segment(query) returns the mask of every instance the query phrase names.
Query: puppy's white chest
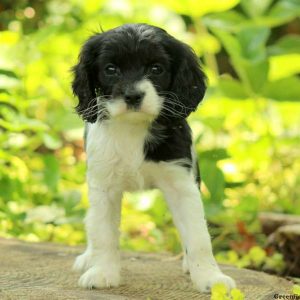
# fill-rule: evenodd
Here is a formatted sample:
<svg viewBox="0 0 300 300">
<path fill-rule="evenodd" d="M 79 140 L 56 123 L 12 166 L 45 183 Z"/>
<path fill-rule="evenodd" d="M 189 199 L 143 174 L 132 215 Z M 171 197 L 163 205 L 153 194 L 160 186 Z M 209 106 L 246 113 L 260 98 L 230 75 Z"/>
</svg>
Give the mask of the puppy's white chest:
<svg viewBox="0 0 300 300">
<path fill-rule="evenodd" d="M 143 185 L 143 179 L 140 170 L 142 164 L 144 160 L 144 143 L 147 133 L 147 127 L 143 124 L 126 124 L 128 123 L 113 121 L 115 122 L 97 123 L 89 124 L 88 130 L 87 141 L 88 177 L 90 175 L 90 181 L 94 181 L 98 185 L 100 183 L 106 186 L 115 185 L 117 184 L 128 190 L 141 188 Z"/>
</svg>

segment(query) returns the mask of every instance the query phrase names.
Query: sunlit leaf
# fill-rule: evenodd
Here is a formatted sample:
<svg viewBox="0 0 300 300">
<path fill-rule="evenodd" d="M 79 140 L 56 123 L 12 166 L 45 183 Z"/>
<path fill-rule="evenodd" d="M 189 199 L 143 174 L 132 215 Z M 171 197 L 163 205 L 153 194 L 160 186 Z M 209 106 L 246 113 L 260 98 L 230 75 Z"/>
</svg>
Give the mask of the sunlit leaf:
<svg viewBox="0 0 300 300">
<path fill-rule="evenodd" d="M 62 142 L 60 138 L 56 135 L 53 133 L 43 133 L 43 140 L 46 147 L 50 149 L 57 149 L 61 147 L 62 146 Z"/>
<path fill-rule="evenodd" d="M 246 19 L 242 14 L 237 12 L 237 11 L 230 10 L 230 11 L 221 12 L 221 13 L 210 14 L 206 16 L 203 17 L 203 22 L 206 26 L 216 28 L 223 30 L 232 32 L 236 32 L 240 30 L 243 23 L 245 23 Z"/>
<path fill-rule="evenodd" d="M 12 72 L 6 71 L 2 71 L 6 73 L 5 74 L 1 74 L 0 72 L 0 88 L 3 89 L 7 88 L 12 89 L 17 87 L 20 83 L 16 76 L 12 76 L 15 74 Z"/>
<path fill-rule="evenodd" d="M 250 17 L 255 17 L 264 14 L 273 1 L 274 0 L 241 0 L 241 5 L 243 9 Z"/>
<path fill-rule="evenodd" d="M 289 77 L 296 74 L 300 73 L 300 54 L 287 54 L 283 55 L 271 56 L 269 59 L 270 63 L 270 67 L 269 74 L 268 76 L 270 81 L 273 81 L 278 80 L 282 78 Z"/>
<path fill-rule="evenodd" d="M 210 13 L 215 12 L 219 12 L 227 10 L 235 6 L 239 3 L 239 0 L 213 0 L 209 1 L 187 0 L 177 1 L 167 0 L 157 1 L 153 0 L 154 3 L 158 3 L 162 5 L 166 5 L 169 8 L 181 14 L 191 15 L 197 17 Z"/>
<path fill-rule="evenodd" d="M 254 266 L 258 267 L 263 264 L 266 258 L 266 254 L 265 250 L 257 246 L 253 246 L 249 251 L 249 253 L 250 259 L 251 259 Z"/>
<path fill-rule="evenodd" d="M 293 285 L 292 292 L 293 294 L 298 295 L 300 296 L 300 285 Z"/>
<path fill-rule="evenodd" d="M 217 283 L 213 285 L 211 289 L 211 300 L 230 300 L 230 297 L 228 295 L 228 289 L 225 284 L 221 283 Z"/>
<path fill-rule="evenodd" d="M 284 101 L 300 101 L 300 79 L 297 77 L 290 77 L 288 78 L 280 79 L 272 82 L 268 82 L 264 88 L 263 93 L 264 96 L 275 100 Z"/>
<path fill-rule="evenodd" d="M 219 80 L 219 85 L 218 85 L 224 96 L 234 99 L 243 99 L 249 97 L 245 88 L 241 82 L 228 76 L 221 76 Z"/>
<path fill-rule="evenodd" d="M 20 35 L 18 32 L 8 31 L 1 31 L 0 34 L 0 44 L 14 45 L 15 44 L 19 41 Z"/>
<path fill-rule="evenodd" d="M 105 0 L 89 0 L 85 1 L 75 0 L 70 1 L 79 5 L 80 5 L 86 14 L 91 14 L 99 12 L 105 2 Z"/>
<path fill-rule="evenodd" d="M 226 158 L 228 158 L 231 156 L 227 153 L 226 149 L 222 148 L 215 148 L 215 149 L 204 151 L 200 153 L 201 159 L 207 159 L 215 161 L 222 160 Z"/>
<path fill-rule="evenodd" d="M 232 289 L 230 292 L 231 297 L 232 295 L 232 300 L 244 300 L 245 298 L 245 296 L 242 291 L 236 288 Z"/>
</svg>

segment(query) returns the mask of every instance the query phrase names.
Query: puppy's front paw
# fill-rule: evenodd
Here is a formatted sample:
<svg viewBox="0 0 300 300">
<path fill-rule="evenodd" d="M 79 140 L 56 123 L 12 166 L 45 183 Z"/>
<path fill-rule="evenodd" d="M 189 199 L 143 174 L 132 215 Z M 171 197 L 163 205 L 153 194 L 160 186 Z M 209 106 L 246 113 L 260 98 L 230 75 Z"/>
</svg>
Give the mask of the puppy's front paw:
<svg viewBox="0 0 300 300">
<path fill-rule="evenodd" d="M 193 283 L 195 284 L 197 289 L 202 292 L 210 292 L 211 289 L 214 284 L 219 283 L 223 283 L 229 289 L 235 288 L 236 286 L 235 281 L 230 277 L 224 274 L 220 271 L 214 270 L 216 271 L 210 272 L 206 272 L 202 274 L 198 274 L 197 278 L 192 278 Z"/>
<path fill-rule="evenodd" d="M 96 265 L 87 270 L 80 278 L 78 283 L 80 287 L 91 289 L 94 288 L 117 287 L 120 283 L 120 271 L 113 268 L 106 270 L 105 270 L 99 266 Z"/>
<path fill-rule="evenodd" d="M 90 268 L 92 263 L 91 262 L 91 256 L 89 252 L 87 251 L 84 252 L 84 253 L 76 257 L 75 261 L 73 265 L 73 269 L 74 271 L 83 272 Z"/>
</svg>

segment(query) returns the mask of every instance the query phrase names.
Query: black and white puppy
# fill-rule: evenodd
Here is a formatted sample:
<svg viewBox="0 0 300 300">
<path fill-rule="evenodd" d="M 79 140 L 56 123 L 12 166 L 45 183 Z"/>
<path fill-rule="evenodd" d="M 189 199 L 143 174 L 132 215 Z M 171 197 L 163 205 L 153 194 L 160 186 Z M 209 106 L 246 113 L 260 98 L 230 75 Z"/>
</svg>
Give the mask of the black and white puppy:
<svg viewBox="0 0 300 300">
<path fill-rule="evenodd" d="M 74 73 L 73 90 L 79 101 L 76 111 L 86 122 L 87 177 L 90 205 L 85 221 L 88 243 L 86 251 L 75 260 L 74 269 L 84 272 L 79 281 L 79 285 L 86 288 L 100 288 L 120 285 L 120 260 L 118 246 L 122 191 L 133 191 L 143 189 L 158 188 L 163 192 L 173 216 L 174 222 L 179 231 L 184 252 L 183 270 L 190 273 L 193 282 L 200 291 L 208 291 L 212 285 L 218 282 L 224 283 L 230 288 L 235 286 L 234 280 L 221 272 L 214 258 L 199 189 L 199 175 L 198 166 L 192 145 L 191 131 L 186 119 L 190 113 L 196 109 L 205 92 L 205 77 L 198 64 L 198 59 L 190 47 L 174 38 L 161 28 L 143 24 L 129 24 L 92 36 L 83 46 L 78 63 L 73 69 Z"/>
</svg>

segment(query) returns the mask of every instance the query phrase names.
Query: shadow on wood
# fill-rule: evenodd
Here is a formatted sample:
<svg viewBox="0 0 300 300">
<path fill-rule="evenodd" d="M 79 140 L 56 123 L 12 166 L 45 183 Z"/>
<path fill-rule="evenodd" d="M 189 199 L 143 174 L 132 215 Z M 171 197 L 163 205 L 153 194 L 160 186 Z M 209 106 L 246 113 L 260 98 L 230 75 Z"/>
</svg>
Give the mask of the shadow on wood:
<svg viewBox="0 0 300 300">
<path fill-rule="evenodd" d="M 22 242 L 15 240 L 0 239 L 0 299 L 33 299 L 65 299 L 98 299 L 112 300 L 131 299 L 152 299 L 210 299 L 209 295 L 199 293 L 193 288 L 188 275 L 184 275 L 181 270 L 181 262 L 166 254 L 147 254 L 123 252 L 122 257 L 122 274 L 123 282 L 121 286 L 117 288 L 98 290 L 84 290 L 77 287 L 78 274 L 70 271 L 76 255 L 82 252 L 82 248 L 43 243 L 35 244 Z M 292 284 L 283 279 L 263 273 L 244 269 L 239 269 L 223 265 L 224 272 L 230 275 L 237 281 L 238 287 L 246 295 L 246 299 L 274 299 L 274 293 L 290 294 Z"/>
</svg>

